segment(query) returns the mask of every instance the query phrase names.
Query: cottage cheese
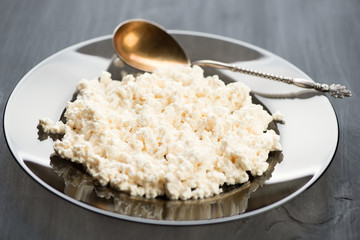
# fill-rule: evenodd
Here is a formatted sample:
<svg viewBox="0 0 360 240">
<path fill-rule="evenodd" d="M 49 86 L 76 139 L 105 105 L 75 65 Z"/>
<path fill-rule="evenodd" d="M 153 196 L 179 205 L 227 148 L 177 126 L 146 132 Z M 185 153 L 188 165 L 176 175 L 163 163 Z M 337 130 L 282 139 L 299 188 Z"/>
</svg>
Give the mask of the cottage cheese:
<svg viewBox="0 0 360 240">
<path fill-rule="evenodd" d="M 99 79 L 80 81 L 77 87 L 78 95 L 76 101 L 67 103 L 65 115 L 67 123 L 55 122 L 45 118 L 40 120 L 40 124 L 47 133 L 64 133 L 63 139 L 55 141 L 54 148 L 57 154 L 74 162 L 84 165 L 88 173 L 102 185 L 109 185 L 118 190 L 127 192 L 134 196 L 144 196 L 148 198 L 164 195 L 171 199 L 195 199 L 209 197 L 222 192 L 222 185 L 243 183 L 249 180 L 248 172 L 255 176 L 262 175 L 268 168 L 267 160 L 269 151 L 280 150 L 279 136 L 272 130 L 266 130 L 273 118 L 259 105 L 252 104 L 248 87 L 239 82 L 226 85 L 216 76 L 204 77 L 201 67 L 158 68 L 153 74 L 146 73 L 136 77 L 127 74 L 121 81 L 112 81 L 110 73 L 104 72 Z"/>
</svg>

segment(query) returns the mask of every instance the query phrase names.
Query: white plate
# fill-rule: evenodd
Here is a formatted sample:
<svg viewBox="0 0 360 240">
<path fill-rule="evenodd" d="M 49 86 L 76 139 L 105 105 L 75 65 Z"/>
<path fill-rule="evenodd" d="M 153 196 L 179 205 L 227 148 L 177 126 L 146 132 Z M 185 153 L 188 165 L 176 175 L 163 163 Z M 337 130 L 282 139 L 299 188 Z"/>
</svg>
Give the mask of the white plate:
<svg viewBox="0 0 360 240">
<path fill-rule="evenodd" d="M 4 129 L 8 144 L 15 158 L 27 173 L 46 188 L 61 197 L 90 210 L 118 218 L 134 221 L 158 224 L 203 224 L 220 222 L 243 218 L 255 215 L 276 207 L 293 198 L 313 184 L 327 168 L 331 161 L 337 146 L 338 138 L 338 125 L 334 110 L 326 96 L 312 91 L 305 91 L 294 86 L 227 71 L 206 69 L 207 74 L 217 73 L 224 81 L 241 81 L 250 86 L 257 99 L 271 112 L 280 111 L 285 117 L 285 124 L 278 124 L 283 148 L 283 160 L 277 164 L 269 180 L 270 174 L 222 195 L 207 200 L 169 201 L 164 199 L 148 200 L 130 197 L 125 194 L 116 193 L 93 185 L 87 176 L 72 165 L 53 159 L 50 166 L 50 156 L 53 152 L 53 143 L 51 139 L 39 142 L 37 125 L 40 118 L 45 117 L 55 120 L 60 118 L 67 101 L 71 100 L 79 80 L 83 78 L 91 79 L 97 76 L 104 70 L 110 70 L 115 76 L 121 71 L 113 62 L 114 54 L 111 43 L 111 36 L 105 36 L 74 45 L 57 53 L 40 63 L 21 79 L 9 98 L 4 115 Z M 290 77 L 308 77 L 296 67 L 277 56 L 265 50 L 247 43 L 209 34 L 180 31 L 170 31 L 185 49 L 191 60 L 207 59 L 218 60 Z M 278 154 L 271 159 L 276 162 L 282 157 Z M 258 189 L 259 184 L 264 186 Z"/>
</svg>

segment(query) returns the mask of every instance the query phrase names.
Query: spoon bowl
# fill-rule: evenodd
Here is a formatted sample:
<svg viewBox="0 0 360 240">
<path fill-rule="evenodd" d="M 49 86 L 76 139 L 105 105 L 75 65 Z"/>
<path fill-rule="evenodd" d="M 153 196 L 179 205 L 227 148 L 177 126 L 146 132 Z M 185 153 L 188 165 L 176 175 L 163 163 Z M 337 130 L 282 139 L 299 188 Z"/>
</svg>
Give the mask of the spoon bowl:
<svg viewBox="0 0 360 240">
<path fill-rule="evenodd" d="M 124 62 L 133 67 L 145 71 L 152 72 L 157 66 L 171 66 L 181 64 L 186 65 L 190 65 L 190 61 L 183 50 L 174 38 L 169 34 L 162 27 L 151 22 L 138 19 L 140 20 L 131 20 L 121 23 L 115 30 L 113 36 L 113 45 L 117 54 Z"/>
</svg>

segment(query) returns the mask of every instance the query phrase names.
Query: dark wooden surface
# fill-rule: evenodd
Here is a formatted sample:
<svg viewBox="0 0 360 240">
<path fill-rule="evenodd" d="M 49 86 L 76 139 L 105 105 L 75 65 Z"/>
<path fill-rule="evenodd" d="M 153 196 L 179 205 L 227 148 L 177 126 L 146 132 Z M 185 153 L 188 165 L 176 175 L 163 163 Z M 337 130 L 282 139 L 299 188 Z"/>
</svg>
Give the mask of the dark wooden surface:
<svg viewBox="0 0 360 240">
<path fill-rule="evenodd" d="M 348 86 L 353 92 L 353 97 L 343 100 L 330 99 L 337 113 L 340 132 L 339 146 L 332 163 L 323 176 L 309 189 L 293 200 L 278 208 L 263 214 L 243 220 L 220 224 L 191 227 L 167 227 L 134 223 L 115 219 L 90 212 L 59 198 L 46 190 L 28 176 L 20 167 L 12 156 L 5 142 L 4 135 L 0 136 L 0 239 L 210 239 L 360 239 L 360 161 L 359 157 L 360 139 L 359 115 L 360 69 L 360 0 L 354 0 L 288 0 L 194 1 L 138 0 L 78 1 L 0 0 L 0 108 L 2 113 L 8 97 L 22 76 L 43 59 L 68 46 L 95 37 L 110 34 L 118 23 L 130 18 L 145 18 L 156 22 L 170 29 L 192 30 L 223 35 L 255 44 L 279 55 L 297 66 L 318 82 L 332 83 L 337 82 Z"/>
</svg>

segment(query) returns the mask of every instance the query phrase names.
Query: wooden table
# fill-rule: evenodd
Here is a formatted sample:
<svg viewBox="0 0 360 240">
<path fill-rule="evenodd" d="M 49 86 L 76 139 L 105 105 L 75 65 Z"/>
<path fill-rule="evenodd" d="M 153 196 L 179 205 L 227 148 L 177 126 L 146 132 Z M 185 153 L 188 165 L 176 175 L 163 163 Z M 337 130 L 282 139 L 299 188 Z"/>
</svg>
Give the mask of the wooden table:
<svg viewBox="0 0 360 240">
<path fill-rule="evenodd" d="M 204 1 L 164 1 L 124 0 L 92 1 L 80 0 L 76 1 L 2 0 L 0 6 L 0 106 L 3 113 L 6 102 L 14 87 L 27 72 L 46 57 L 68 46 L 91 38 L 110 34 L 118 23 L 131 18 L 143 18 L 154 21 L 169 29 L 193 30 L 221 35 L 252 43 L 275 53 L 297 66 L 317 81 L 327 83 L 340 83 L 349 87 L 353 92 L 353 97 L 341 100 L 330 99 L 337 113 L 340 135 L 338 148 L 330 166 L 322 177 L 310 188 L 293 200 L 275 209 L 248 219 L 219 224 L 188 227 L 160 226 L 143 224 L 114 219 L 85 210 L 62 199 L 45 189 L 26 174 L 17 163 L 8 148 L 3 134 L 0 139 L 0 239 L 241 239 L 360 239 L 360 171 L 359 150 L 360 144 L 359 109 L 360 101 L 358 93 L 360 89 L 360 1 L 354 0 L 282 1 L 278 0 Z"/>
</svg>

